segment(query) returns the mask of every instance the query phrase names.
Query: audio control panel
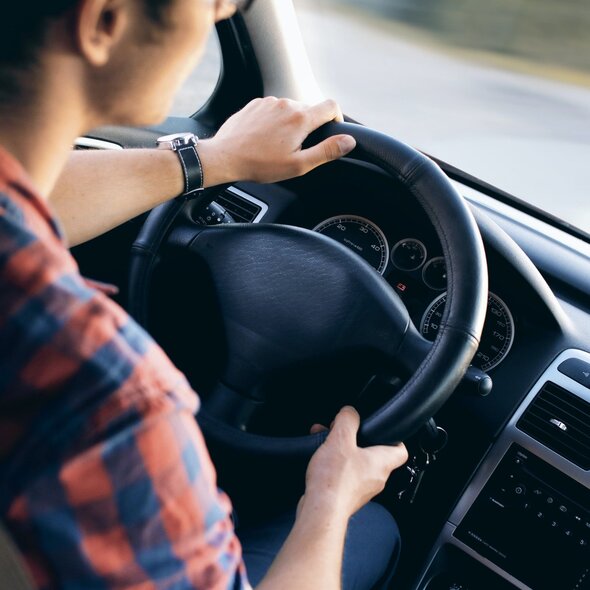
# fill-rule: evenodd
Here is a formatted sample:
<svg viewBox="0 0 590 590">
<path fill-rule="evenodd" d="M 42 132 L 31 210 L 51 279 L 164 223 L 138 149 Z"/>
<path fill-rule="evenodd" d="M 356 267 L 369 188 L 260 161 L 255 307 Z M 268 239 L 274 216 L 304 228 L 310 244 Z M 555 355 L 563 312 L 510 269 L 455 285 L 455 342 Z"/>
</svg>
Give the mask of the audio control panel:
<svg viewBox="0 0 590 590">
<path fill-rule="evenodd" d="M 518 444 L 512 444 L 453 534 L 457 539 L 514 577 L 535 590 L 577 590 L 590 589 L 590 490 L 565 475 Z"/>
</svg>

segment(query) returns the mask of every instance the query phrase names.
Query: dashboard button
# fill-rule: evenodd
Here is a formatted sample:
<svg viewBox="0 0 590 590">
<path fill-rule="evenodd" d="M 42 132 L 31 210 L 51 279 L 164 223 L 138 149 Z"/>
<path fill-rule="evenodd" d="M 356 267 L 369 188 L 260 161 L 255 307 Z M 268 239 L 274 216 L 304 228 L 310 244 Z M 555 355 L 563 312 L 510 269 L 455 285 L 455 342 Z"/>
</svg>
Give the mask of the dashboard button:
<svg viewBox="0 0 590 590">
<path fill-rule="evenodd" d="M 588 388 L 590 388 L 590 364 L 580 359 L 571 358 L 564 361 L 558 366 L 558 370 L 563 374 L 569 377 L 575 381 Z"/>
<path fill-rule="evenodd" d="M 523 484 L 519 483 L 514 486 L 513 491 L 514 495 L 518 497 L 523 497 L 526 493 L 526 486 Z"/>
</svg>

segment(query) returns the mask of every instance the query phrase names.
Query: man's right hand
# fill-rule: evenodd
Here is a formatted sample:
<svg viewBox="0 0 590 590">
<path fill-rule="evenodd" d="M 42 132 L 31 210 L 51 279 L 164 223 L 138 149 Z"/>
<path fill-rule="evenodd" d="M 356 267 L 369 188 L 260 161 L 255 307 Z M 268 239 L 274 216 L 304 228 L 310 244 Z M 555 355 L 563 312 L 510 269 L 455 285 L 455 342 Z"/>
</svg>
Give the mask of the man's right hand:
<svg viewBox="0 0 590 590">
<path fill-rule="evenodd" d="M 360 416 L 354 408 L 347 406 L 342 409 L 336 417 L 326 440 L 313 456 L 308 467 L 306 477 L 306 490 L 299 509 L 337 509 L 339 513 L 349 517 L 383 490 L 392 471 L 406 463 L 409 455 L 403 443 L 393 446 L 380 445 L 361 449 L 357 444 L 357 435 L 360 424 Z"/>
</svg>

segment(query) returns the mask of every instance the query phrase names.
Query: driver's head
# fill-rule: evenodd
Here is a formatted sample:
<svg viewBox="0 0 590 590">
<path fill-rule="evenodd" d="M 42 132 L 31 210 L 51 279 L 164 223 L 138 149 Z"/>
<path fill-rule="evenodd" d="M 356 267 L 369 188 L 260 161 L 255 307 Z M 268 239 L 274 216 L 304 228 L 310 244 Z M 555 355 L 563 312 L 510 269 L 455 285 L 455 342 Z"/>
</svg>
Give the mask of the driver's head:
<svg viewBox="0 0 590 590">
<path fill-rule="evenodd" d="M 220 0 L 34 0 L 30 2 L 14 0 L 3 7 L 0 25 L 0 108 L 6 110 L 30 101 L 40 101 L 52 85 L 60 84 L 64 99 L 85 101 L 89 124 L 119 123 L 130 124 L 150 124 L 158 121 L 167 113 L 173 94 L 201 56 L 207 36 L 215 20 L 229 16 L 234 12 L 233 3 Z"/>
</svg>

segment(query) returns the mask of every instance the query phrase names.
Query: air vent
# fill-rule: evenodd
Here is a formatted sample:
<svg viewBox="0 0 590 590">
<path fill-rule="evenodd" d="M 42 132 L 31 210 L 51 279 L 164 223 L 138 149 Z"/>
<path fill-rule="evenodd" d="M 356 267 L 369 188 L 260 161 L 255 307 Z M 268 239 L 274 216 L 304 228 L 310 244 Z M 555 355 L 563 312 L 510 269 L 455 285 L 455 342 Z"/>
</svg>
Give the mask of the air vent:
<svg viewBox="0 0 590 590">
<path fill-rule="evenodd" d="M 74 143 L 73 150 L 121 150 L 124 148 L 122 146 L 116 143 L 111 142 L 87 137 L 78 137 Z"/>
<path fill-rule="evenodd" d="M 225 209 L 233 218 L 238 223 L 254 223 L 260 220 L 269 207 L 266 204 L 236 188 L 232 187 L 215 197 L 215 201 Z"/>
<path fill-rule="evenodd" d="M 518 422 L 517 427 L 537 440 L 585 470 L 590 469 L 590 404 L 562 388 L 551 382 L 547 382 L 529 406 Z"/>
</svg>

